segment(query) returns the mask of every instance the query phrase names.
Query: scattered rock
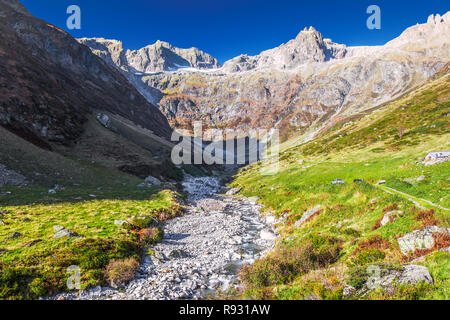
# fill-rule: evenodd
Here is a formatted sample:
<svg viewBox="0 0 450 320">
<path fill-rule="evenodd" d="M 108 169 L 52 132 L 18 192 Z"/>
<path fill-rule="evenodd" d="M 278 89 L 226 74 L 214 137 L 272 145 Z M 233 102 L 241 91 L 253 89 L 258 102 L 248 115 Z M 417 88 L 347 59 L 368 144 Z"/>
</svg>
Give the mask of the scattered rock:
<svg viewBox="0 0 450 320">
<path fill-rule="evenodd" d="M 124 220 L 114 220 L 114 224 L 118 226 L 129 225 L 130 223 L 128 221 Z"/>
<path fill-rule="evenodd" d="M 277 222 L 277 218 L 273 215 L 267 215 L 265 218 L 265 220 L 266 224 L 271 225 L 275 224 Z"/>
<path fill-rule="evenodd" d="M 111 123 L 110 119 L 107 115 L 102 113 L 98 113 L 96 119 L 106 128 L 110 128 Z"/>
<path fill-rule="evenodd" d="M 204 199 L 199 201 L 198 200 L 198 204 L 201 209 L 211 211 L 221 211 L 225 210 L 227 204 L 222 201 L 217 200 L 213 199 Z"/>
<path fill-rule="evenodd" d="M 33 240 L 25 244 L 25 247 L 30 247 L 36 244 L 37 243 L 41 242 L 43 240 L 39 239 L 34 239 L 36 240 Z"/>
<path fill-rule="evenodd" d="M 167 259 L 167 258 L 164 253 L 157 251 L 154 252 L 154 257 L 160 261 L 168 260 Z"/>
<path fill-rule="evenodd" d="M 57 239 L 63 237 L 78 237 L 80 236 L 76 233 L 72 231 L 65 229 L 62 230 L 56 233 L 53 237 L 53 238 Z"/>
<path fill-rule="evenodd" d="M 189 257 L 189 254 L 186 252 L 180 249 L 175 249 L 170 252 L 168 256 L 170 257 L 168 258 L 175 258 L 179 259 L 181 258 L 185 258 Z"/>
<path fill-rule="evenodd" d="M 235 188 L 233 188 L 226 192 L 226 195 L 234 195 L 238 193 L 239 191 L 240 193 L 241 188 L 237 187 Z"/>
<path fill-rule="evenodd" d="M 53 227 L 53 230 L 56 232 L 58 232 L 65 229 L 65 227 L 63 226 L 57 225 Z"/>
<path fill-rule="evenodd" d="M 11 238 L 15 238 L 22 237 L 22 234 L 18 232 L 14 232 L 11 236 Z"/>
<path fill-rule="evenodd" d="M 152 176 L 148 176 L 145 180 L 146 185 L 157 186 L 161 185 L 161 181 L 158 179 Z"/>
<path fill-rule="evenodd" d="M 13 186 L 26 185 L 27 183 L 26 178 L 22 175 L 19 173 L 12 170 L 7 169 L 4 165 L 0 164 L 0 187 L 2 187 L 6 185 L 15 185 Z"/>
<path fill-rule="evenodd" d="M 265 240 L 260 237 L 273 239 L 273 234 L 265 223 L 260 211 L 260 206 L 249 202 L 246 198 L 223 197 L 218 195 L 220 177 L 191 177 L 187 175 L 183 185 L 188 195 L 185 201 L 185 215 L 167 220 L 164 225 L 164 237 L 161 242 L 155 244 L 144 259 L 134 279 L 125 286 L 123 291 L 103 288 L 101 292 L 89 290 L 79 294 L 73 293 L 63 294 L 68 299 L 128 299 L 147 299 L 152 300 L 175 299 L 200 299 L 205 297 L 205 289 L 221 288 L 225 290 L 231 286 L 237 285 L 236 276 L 242 266 L 253 262 L 264 255 L 274 245 L 273 241 Z M 203 203 L 204 210 L 194 210 Z M 117 224 L 127 223 L 118 219 Z"/>
<path fill-rule="evenodd" d="M 415 178 L 410 178 L 403 180 L 406 182 L 410 183 L 422 181 L 426 178 L 424 175 L 420 175 L 422 176 L 419 176 Z"/>
<path fill-rule="evenodd" d="M 402 270 L 392 269 L 383 270 L 378 266 L 370 266 L 374 268 L 371 270 L 379 270 L 379 275 L 377 275 L 377 272 L 372 272 L 372 276 L 366 281 L 365 287 L 370 290 L 383 289 L 391 292 L 395 284 L 406 284 L 415 285 L 421 282 L 424 282 L 432 284 L 433 280 L 427 268 L 423 266 L 411 264 L 412 265 L 404 265 Z"/>
<path fill-rule="evenodd" d="M 405 235 L 397 240 L 401 251 L 405 255 L 409 253 L 409 252 L 413 252 L 417 249 L 431 249 L 434 245 L 434 241 L 433 234 L 438 233 L 450 233 L 450 228 L 443 228 L 436 226 L 429 226 L 420 230 L 416 230 Z"/>
<path fill-rule="evenodd" d="M 352 296 L 356 293 L 356 289 L 353 287 L 349 285 L 346 285 L 343 290 L 343 296 L 344 298 L 348 298 Z"/>
<path fill-rule="evenodd" d="M 49 189 L 48 192 L 48 194 L 56 194 L 56 191 L 53 189 Z"/>
<path fill-rule="evenodd" d="M 251 204 L 256 204 L 259 199 L 259 197 L 257 196 L 253 196 L 255 197 L 249 197 L 248 200 Z"/>
<path fill-rule="evenodd" d="M 381 226 L 383 226 L 390 222 L 391 222 L 398 218 L 398 216 L 402 215 L 403 213 L 402 211 L 398 210 L 393 210 L 395 211 L 390 211 L 384 214 L 384 215 L 381 221 L 380 222 Z"/>
<path fill-rule="evenodd" d="M 295 222 L 294 226 L 297 228 L 298 228 L 305 222 L 320 211 L 322 207 L 322 205 L 318 205 L 304 212 L 302 216 L 299 220 Z"/>
<path fill-rule="evenodd" d="M 273 241 L 276 239 L 276 235 L 273 232 L 265 230 L 262 230 L 260 233 L 260 238 L 264 240 Z"/>
</svg>

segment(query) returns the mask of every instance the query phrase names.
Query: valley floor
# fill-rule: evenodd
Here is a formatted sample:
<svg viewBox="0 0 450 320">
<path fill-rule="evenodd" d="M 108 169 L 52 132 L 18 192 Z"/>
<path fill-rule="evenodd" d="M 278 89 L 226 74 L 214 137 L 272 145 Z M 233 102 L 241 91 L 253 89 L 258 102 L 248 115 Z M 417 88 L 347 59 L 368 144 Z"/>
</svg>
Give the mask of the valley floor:
<svg viewBox="0 0 450 320">
<path fill-rule="evenodd" d="M 244 198 L 239 199 L 229 196 L 221 196 L 217 194 L 221 187 L 218 177 L 195 177 L 188 176 L 182 184 L 188 194 L 185 215 L 167 221 L 164 226 L 164 236 L 161 242 L 152 247 L 144 259 L 135 279 L 119 290 L 98 286 L 90 290 L 84 291 L 79 294 L 62 294 L 55 297 L 57 299 L 153 299 L 200 299 L 215 295 L 216 290 L 228 290 L 237 283 L 237 271 L 242 265 L 250 264 L 273 246 L 275 235 L 268 226 L 264 224 L 260 215 L 260 206 L 250 199 Z"/>
</svg>

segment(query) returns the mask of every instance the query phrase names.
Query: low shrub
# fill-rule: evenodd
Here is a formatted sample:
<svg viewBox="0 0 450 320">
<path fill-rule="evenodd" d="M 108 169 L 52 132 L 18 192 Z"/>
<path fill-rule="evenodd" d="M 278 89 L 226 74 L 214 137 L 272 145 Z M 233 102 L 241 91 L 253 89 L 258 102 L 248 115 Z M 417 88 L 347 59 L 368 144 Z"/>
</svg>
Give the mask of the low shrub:
<svg viewBox="0 0 450 320">
<path fill-rule="evenodd" d="M 385 213 L 390 211 L 397 210 L 398 208 L 398 207 L 397 203 L 392 203 L 394 204 L 389 205 L 384 208 L 383 208 L 382 212 Z"/>
<path fill-rule="evenodd" d="M 159 229 L 155 227 L 151 228 L 147 228 L 143 229 L 138 232 L 139 238 L 140 243 L 146 245 L 150 245 L 160 241 L 163 237 L 163 232 Z"/>
<path fill-rule="evenodd" d="M 352 254 L 356 254 L 364 250 L 369 249 L 373 249 L 384 250 L 389 248 L 390 246 L 389 242 L 379 236 L 374 236 L 366 240 L 360 241 L 358 244 L 358 246 Z"/>
<path fill-rule="evenodd" d="M 112 287 L 121 287 L 125 285 L 129 281 L 134 278 L 135 273 L 139 267 L 139 262 L 134 258 L 128 258 L 123 260 L 114 260 L 110 262 L 106 267 L 105 274 L 106 278 Z"/>
<path fill-rule="evenodd" d="M 367 264 L 376 262 L 384 259 L 386 255 L 384 252 L 378 249 L 366 249 L 356 254 L 356 256 L 351 259 L 350 264 L 351 265 L 365 265 Z"/>
<path fill-rule="evenodd" d="M 239 275 L 246 288 L 251 289 L 255 289 L 274 285 L 287 283 L 296 276 L 306 273 L 312 270 L 325 267 L 337 261 L 341 248 L 340 243 L 336 240 L 328 237 L 313 236 L 295 247 L 285 247 L 276 249 L 266 257 L 258 260 L 252 266 L 244 266 L 241 270 Z"/>
<path fill-rule="evenodd" d="M 439 222 L 434 216 L 434 210 L 432 209 L 428 209 L 430 210 L 422 210 L 418 212 L 415 216 L 415 218 L 416 220 L 421 222 L 423 227 L 438 225 L 440 223 Z"/>
</svg>

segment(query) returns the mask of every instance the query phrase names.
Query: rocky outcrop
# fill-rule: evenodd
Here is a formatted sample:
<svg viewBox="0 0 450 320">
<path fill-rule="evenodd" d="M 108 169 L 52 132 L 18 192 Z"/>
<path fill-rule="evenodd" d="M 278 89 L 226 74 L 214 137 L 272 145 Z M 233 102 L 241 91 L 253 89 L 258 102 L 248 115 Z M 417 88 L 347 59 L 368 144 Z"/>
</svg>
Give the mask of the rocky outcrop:
<svg viewBox="0 0 450 320">
<path fill-rule="evenodd" d="M 194 47 L 187 49 L 183 49 L 175 47 L 168 43 L 159 40 L 155 43 L 147 46 L 138 50 L 124 50 L 122 42 L 115 40 L 111 40 L 100 38 L 82 38 L 77 41 L 87 46 L 96 54 L 111 64 L 116 66 L 120 69 L 135 73 L 151 73 L 167 71 L 173 71 L 185 68 L 206 69 L 219 68 L 220 66 L 217 60 L 210 55 Z"/>
<path fill-rule="evenodd" d="M 443 234 L 450 235 L 450 228 L 443 228 L 436 226 L 428 226 L 428 227 L 418 230 L 413 231 L 398 239 L 398 242 L 401 252 L 405 255 L 418 249 L 420 250 L 429 249 L 433 248 L 435 244 L 435 238 L 432 236 L 435 234 Z"/>
<path fill-rule="evenodd" d="M 422 282 L 432 284 L 433 280 L 428 270 L 425 266 L 416 265 L 410 264 L 412 265 L 405 265 L 398 269 L 390 269 L 384 270 L 380 269 L 379 274 L 374 272 L 374 274 L 366 281 L 365 287 L 370 290 L 382 289 L 390 291 L 393 289 L 394 285 L 407 284 L 411 285 L 415 285 Z M 373 271 L 378 270 L 378 266 L 374 266 Z"/>
<path fill-rule="evenodd" d="M 322 205 L 318 205 L 314 207 L 305 211 L 300 219 L 295 222 L 294 226 L 297 228 L 301 227 L 302 225 L 316 215 L 320 213 L 322 209 Z"/>
<path fill-rule="evenodd" d="M 106 111 L 122 116 L 146 128 L 150 128 L 159 136 L 170 137 L 171 131 L 166 119 L 155 106 L 148 103 L 128 81 L 116 70 L 97 57 L 86 47 L 80 44 L 67 33 L 31 15 L 16 0 L 0 1 L 0 87 L 0 125 L 40 147 L 50 148 L 49 143 L 53 142 L 66 144 L 80 136 L 88 116 L 93 109 Z"/>
<path fill-rule="evenodd" d="M 403 214 L 403 212 L 399 210 L 394 210 L 392 211 L 386 212 L 380 222 L 380 225 L 383 226 L 393 221 Z"/>
<path fill-rule="evenodd" d="M 2 187 L 6 185 L 15 185 L 15 186 L 19 185 L 23 185 L 27 183 L 26 178 L 21 174 L 12 170 L 7 169 L 4 165 L 0 164 L 0 187 Z"/>
<path fill-rule="evenodd" d="M 246 71 L 256 69 L 285 70 L 290 70 L 306 63 L 325 62 L 334 59 L 340 59 L 345 57 L 347 50 L 345 45 L 335 43 L 328 39 L 324 39 L 321 33 L 311 27 L 300 32 L 296 38 L 276 48 L 265 51 L 256 56 L 250 57 L 246 55 L 242 55 L 225 63 L 223 69 L 228 72 L 235 72 Z"/>
</svg>

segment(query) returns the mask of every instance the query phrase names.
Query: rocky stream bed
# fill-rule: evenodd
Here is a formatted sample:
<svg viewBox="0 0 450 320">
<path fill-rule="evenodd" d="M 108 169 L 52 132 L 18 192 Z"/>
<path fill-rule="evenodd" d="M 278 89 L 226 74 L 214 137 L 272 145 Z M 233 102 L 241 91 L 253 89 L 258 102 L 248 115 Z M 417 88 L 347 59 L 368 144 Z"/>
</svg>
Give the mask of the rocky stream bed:
<svg viewBox="0 0 450 320">
<path fill-rule="evenodd" d="M 156 299 L 160 300 L 177 299 L 202 299 L 215 294 L 217 289 L 224 290 L 238 285 L 237 272 L 242 265 L 249 264 L 272 248 L 276 237 L 270 226 L 266 224 L 260 213 L 260 206 L 251 198 L 239 198 L 232 195 L 219 194 L 221 189 L 220 178 L 216 176 L 200 177 L 187 176 L 183 183 L 184 189 L 187 194 L 185 215 L 167 221 L 164 227 L 164 239 L 152 248 L 155 254 L 146 256 L 135 278 L 125 288 L 119 289 L 98 286 L 92 289 L 73 294 L 62 294 L 55 297 L 61 299 L 111 299 L 118 300 L 141 299 Z"/>
</svg>

